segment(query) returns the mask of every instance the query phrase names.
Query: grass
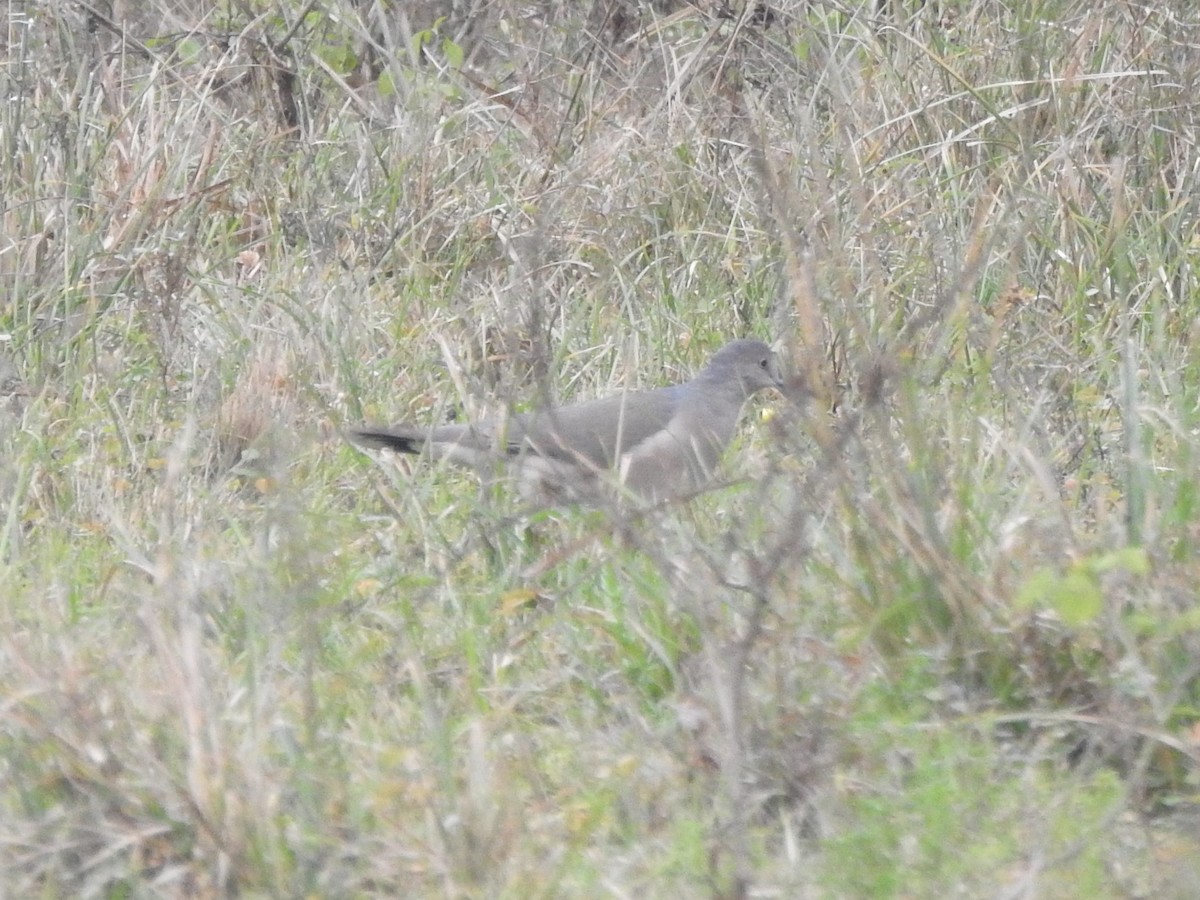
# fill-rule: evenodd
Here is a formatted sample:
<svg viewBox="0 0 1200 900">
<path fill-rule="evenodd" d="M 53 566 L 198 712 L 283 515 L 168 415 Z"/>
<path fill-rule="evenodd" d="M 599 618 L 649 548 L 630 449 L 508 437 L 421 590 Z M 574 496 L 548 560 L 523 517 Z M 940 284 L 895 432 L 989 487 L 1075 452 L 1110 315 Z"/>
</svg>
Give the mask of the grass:
<svg viewBox="0 0 1200 900">
<path fill-rule="evenodd" d="M 1197 444 L 1195 89 L 1200 65 L 1183 5 L 1134 11 L 1114 3 L 731 4 L 733 19 L 683 4 L 483 4 L 469 23 L 434 4 L 234 3 L 25 6 L 7 13 L 0 120 L 0 338 L 0 883 L 19 896 L 1195 897 L 1200 624 L 1196 614 Z M 432 464 L 381 465 L 346 445 L 342 430 L 359 422 L 433 422 L 683 380 L 734 335 L 776 340 L 793 374 L 790 396 L 755 401 L 715 490 L 662 511 L 523 510 L 513 490 Z"/>
</svg>

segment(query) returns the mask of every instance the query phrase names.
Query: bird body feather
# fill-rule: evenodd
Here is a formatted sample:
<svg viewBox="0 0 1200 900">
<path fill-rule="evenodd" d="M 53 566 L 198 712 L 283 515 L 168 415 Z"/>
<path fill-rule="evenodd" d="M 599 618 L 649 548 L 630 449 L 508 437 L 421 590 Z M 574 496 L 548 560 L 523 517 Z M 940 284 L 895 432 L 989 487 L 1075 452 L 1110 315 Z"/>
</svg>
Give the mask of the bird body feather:
<svg viewBox="0 0 1200 900">
<path fill-rule="evenodd" d="M 452 424 L 428 428 L 402 426 L 386 429 L 357 429 L 350 434 L 357 443 L 408 453 L 418 453 L 483 470 L 502 458 L 513 459 L 519 467 L 520 490 L 526 498 L 541 503 L 594 498 L 606 473 L 613 473 L 625 491 L 652 502 L 696 488 L 709 480 L 733 434 L 744 402 L 758 390 L 780 386 L 781 380 L 774 354 L 759 341 L 734 341 L 717 353 L 702 372 L 687 383 L 639 392 L 632 392 L 471 424 Z"/>
</svg>

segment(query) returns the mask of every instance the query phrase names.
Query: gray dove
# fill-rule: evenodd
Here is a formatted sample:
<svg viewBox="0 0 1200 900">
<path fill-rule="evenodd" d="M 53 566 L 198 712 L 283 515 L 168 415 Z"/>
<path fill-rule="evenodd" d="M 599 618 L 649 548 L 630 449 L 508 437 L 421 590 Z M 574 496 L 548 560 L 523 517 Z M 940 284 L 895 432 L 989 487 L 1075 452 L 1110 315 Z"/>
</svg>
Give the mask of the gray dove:
<svg viewBox="0 0 1200 900">
<path fill-rule="evenodd" d="M 504 457 L 516 466 L 521 494 L 527 500 L 540 505 L 597 500 L 605 483 L 616 480 L 625 493 L 650 503 L 682 495 L 708 483 L 732 437 L 745 402 L 759 390 L 783 387 L 777 357 L 763 341 L 736 339 L 719 350 L 693 379 L 683 384 L 586 401 L 580 403 L 471 424 L 451 424 L 429 428 L 403 425 L 388 429 L 362 428 L 350 431 L 351 440 L 361 445 L 413 454 L 422 454 L 487 471 Z"/>
</svg>

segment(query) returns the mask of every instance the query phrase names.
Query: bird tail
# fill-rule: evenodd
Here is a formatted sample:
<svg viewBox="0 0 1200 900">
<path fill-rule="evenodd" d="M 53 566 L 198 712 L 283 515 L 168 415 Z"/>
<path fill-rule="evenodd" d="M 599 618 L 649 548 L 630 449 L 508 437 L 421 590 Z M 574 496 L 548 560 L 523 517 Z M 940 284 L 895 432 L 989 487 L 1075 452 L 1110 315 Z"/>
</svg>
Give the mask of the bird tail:
<svg viewBox="0 0 1200 900">
<path fill-rule="evenodd" d="M 347 434 L 351 441 L 361 446 L 379 449 L 389 449 L 399 453 L 419 454 L 426 448 L 430 437 L 428 432 L 408 429 L 392 430 L 362 429 L 351 429 Z"/>
</svg>

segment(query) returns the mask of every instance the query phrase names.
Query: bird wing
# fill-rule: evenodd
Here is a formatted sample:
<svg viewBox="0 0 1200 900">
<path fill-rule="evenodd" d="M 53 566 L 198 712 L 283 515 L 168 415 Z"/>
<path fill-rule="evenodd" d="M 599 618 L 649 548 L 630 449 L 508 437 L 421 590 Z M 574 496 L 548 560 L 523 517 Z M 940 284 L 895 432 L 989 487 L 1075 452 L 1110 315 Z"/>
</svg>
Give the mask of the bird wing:
<svg viewBox="0 0 1200 900">
<path fill-rule="evenodd" d="M 677 411 L 679 396 L 678 387 L 666 387 L 643 392 L 630 393 L 588 401 L 519 417 L 516 423 L 522 434 L 516 435 L 523 449 L 541 456 L 598 469 L 614 469 L 624 454 L 654 437 L 668 426 Z M 509 443 L 512 448 L 514 436 L 509 434 Z"/>
</svg>

